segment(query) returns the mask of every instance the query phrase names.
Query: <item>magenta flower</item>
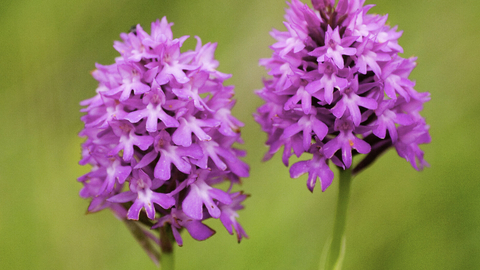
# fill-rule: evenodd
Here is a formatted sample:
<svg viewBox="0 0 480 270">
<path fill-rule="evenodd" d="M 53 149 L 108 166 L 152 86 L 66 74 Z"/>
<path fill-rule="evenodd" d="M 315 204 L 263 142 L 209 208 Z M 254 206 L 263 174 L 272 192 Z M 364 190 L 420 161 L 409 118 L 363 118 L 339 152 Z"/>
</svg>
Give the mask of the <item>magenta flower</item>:
<svg viewBox="0 0 480 270">
<path fill-rule="evenodd" d="M 290 172 L 292 178 L 308 173 L 307 187 L 312 191 L 318 178 L 323 192 L 329 186 L 334 176 L 328 165 L 330 160 L 341 169 L 350 169 L 354 155 L 365 154 L 364 158 L 352 170 L 354 175 L 369 165 L 382 153 L 392 147 L 416 169 L 421 169 L 427 165 L 419 145 L 430 142 L 429 127 L 419 113 L 425 102 L 429 100 L 429 93 L 418 93 L 414 88 L 415 83 L 408 78 L 415 65 L 415 58 L 404 59 L 397 54 L 404 51 L 397 41 L 401 33 L 385 24 L 387 16 L 366 13 L 373 5 L 364 6 L 364 0 L 339 0 L 336 6 L 334 0 L 312 0 L 313 9 L 297 0 L 292 0 L 286 12 L 285 32 L 274 30 L 270 33 L 277 41 L 272 47 L 272 58 L 260 60 L 260 64 L 266 67 L 271 78 L 264 80 L 264 87 L 256 93 L 266 102 L 257 111 L 254 117 L 268 136 L 266 144 L 270 147 L 264 159 L 269 159 L 284 145 L 283 162 L 288 167 L 290 155 L 294 154 L 299 157 L 306 153 L 309 157 L 292 165 Z"/>
<path fill-rule="evenodd" d="M 342 41 L 339 32 L 339 27 L 336 27 L 333 31 L 330 25 L 327 25 L 328 29 L 325 33 L 325 37 L 324 46 L 319 47 L 308 53 L 308 55 L 315 56 L 317 57 L 317 62 L 320 63 L 324 62 L 327 58 L 332 60 L 339 69 L 344 69 L 344 64 L 343 55 L 351 56 L 356 54 L 357 49 L 349 46 L 358 39 L 356 36 L 344 36 Z"/>
<path fill-rule="evenodd" d="M 327 163 L 327 158 L 324 154 L 320 146 L 317 151 L 313 150 L 313 156 L 311 160 L 300 161 L 294 164 L 290 168 L 290 174 L 292 178 L 297 178 L 302 175 L 308 172 L 307 186 L 309 190 L 313 192 L 313 190 L 317 181 L 317 177 L 320 178 L 321 186 L 322 191 L 325 191 L 327 187 L 331 184 L 334 177 L 334 173 L 330 169 Z M 314 149 L 316 148 L 312 146 Z"/>
<path fill-rule="evenodd" d="M 233 230 L 235 230 L 237 237 L 239 243 L 243 237 L 248 237 L 242 226 L 240 224 L 236 219 L 238 216 L 237 210 L 243 209 L 243 206 L 241 204 L 246 198 L 248 196 L 241 192 L 237 192 L 229 194 L 232 202 L 228 204 L 220 204 L 219 207 L 221 210 L 220 220 L 231 235 L 233 234 Z"/>
<path fill-rule="evenodd" d="M 86 128 L 79 133 L 87 139 L 83 144 L 81 165 L 91 165 L 91 171 L 78 179 L 84 186 L 80 193 L 80 197 L 92 199 L 88 211 L 93 212 L 109 208 L 121 219 L 138 223 L 144 236 L 140 241 L 149 239 L 159 243 L 159 239 L 147 230 L 151 227 L 171 231 L 179 246 L 183 243 L 180 233 L 184 227 L 196 240 L 205 240 L 215 232 L 201 222 L 209 218 L 220 219 L 229 233 L 236 231 L 238 240 L 247 236 L 237 220 L 241 204 L 247 196 L 231 190 L 232 185 L 239 182 L 240 177 L 248 177 L 249 168 L 240 158 L 245 153 L 232 147 L 235 142 L 242 142 L 239 129 L 243 124 L 230 114 L 233 106 L 233 88 L 222 83 L 231 76 L 217 71 L 218 63 L 214 58 L 215 43 L 202 44 L 199 37 L 194 51 L 181 52 L 180 48 L 187 37 L 173 38 L 170 24 L 165 18 L 152 23 L 152 35 L 146 33 L 139 25 L 130 33 L 121 35 L 122 41 L 115 41 L 114 48 L 121 54 L 112 65 L 104 66 L 97 64 L 93 76 L 99 83 L 96 96 L 81 103 L 86 114 L 81 118 Z M 231 183 L 229 189 L 224 191 L 214 186 L 226 181 Z M 148 254 L 153 258 L 151 250 L 147 249 Z"/>
<path fill-rule="evenodd" d="M 170 195 L 161 193 L 153 192 L 152 189 L 155 190 L 161 187 L 163 182 L 159 180 L 152 181 L 148 175 L 142 170 L 134 170 L 131 177 L 129 186 L 130 190 L 110 197 L 107 201 L 115 203 L 125 203 L 133 200 L 134 201 L 128 210 L 127 214 L 127 218 L 133 220 L 138 220 L 139 218 L 140 212 L 144 207 L 149 219 L 155 219 L 155 210 L 154 203 L 165 209 L 172 207 L 175 203 L 175 201 Z"/>
</svg>

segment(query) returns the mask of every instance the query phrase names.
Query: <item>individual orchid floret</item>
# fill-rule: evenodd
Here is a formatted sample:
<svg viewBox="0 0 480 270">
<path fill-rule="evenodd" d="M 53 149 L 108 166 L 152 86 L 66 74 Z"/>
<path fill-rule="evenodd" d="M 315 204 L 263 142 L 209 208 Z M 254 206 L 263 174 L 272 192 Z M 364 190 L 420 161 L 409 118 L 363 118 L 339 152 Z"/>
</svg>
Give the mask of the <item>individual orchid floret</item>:
<svg viewBox="0 0 480 270">
<path fill-rule="evenodd" d="M 104 94 L 107 96 L 112 96 L 118 93 L 121 93 L 119 100 L 124 101 L 128 99 L 132 90 L 133 90 L 134 94 L 142 94 L 150 90 L 150 87 L 144 83 L 141 82 L 142 76 L 142 72 L 139 67 L 133 64 L 119 64 L 117 68 L 119 73 L 122 78 L 122 82 L 120 83 L 118 87 L 111 89 Z"/>
<path fill-rule="evenodd" d="M 95 97 L 81 102 L 85 128 L 79 134 L 87 139 L 82 146 L 81 165 L 91 165 L 91 171 L 78 179 L 84 186 L 80 193 L 80 197 L 92 199 L 87 211 L 94 212 L 109 208 L 132 229 L 135 236 L 142 243 L 153 241 L 156 245 L 169 237 L 161 234 L 170 231 L 179 245 L 184 244 L 180 234 L 184 227 L 196 240 L 206 240 L 215 232 L 201 222 L 210 218 L 219 219 L 231 235 L 233 226 L 239 239 L 247 236 L 237 221 L 237 210 L 243 209 L 242 202 L 247 196 L 231 189 L 240 179 L 249 175 L 249 166 L 240 159 L 246 152 L 234 148 L 234 143 L 241 143 L 240 128 L 243 124 L 230 113 L 235 103 L 233 86 L 225 86 L 223 81 L 231 77 L 216 70 L 219 64 L 214 57 L 216 43 L 207 43 L 203 45 L 198 37 L 195 49 L 182 52 L 181 48 L 187 37 L 173 38 L 171 24 L 164 18 L 152 23 L 150 35 L 139 24 L 129 33 L 121 34 L 122 41 L 115 41 L 114 48 L 122 55 L 116 58 L 114 64 L 105 66 L 97 64 L 93 76 L 99 83 Z M 143 245 L 150 257 L 159 252 L 150 249 L 150 245 Z M 223 190 L 215 185 L 228 182 L 229 190 Z M 154 237 L 154 232 L 160 232 L 160 236 Z M 149 233 L 150 228 L 157 229 Z"/>
<path fill-rule="evenodd" d="M 398 141 L 395 145 L 398 154 L 402 157 L 409 161 L 414 168 L 418 170 L 422 170 L 424 166 L 428 166 L 428 163 L 423 159 L 424 153 L 420 149 L 418 145 L 431 142 L 430 136 L 428 132 L 429 126 L 424 123 L 423 119 L 419 119 L 418 122 L 412 124 L 407 126 L 403 126 L 398 129 L 398 133 L 399 137 Z"/>
<path fill-rule="evenodd" d="M 181 229 L 185 228 L 194 239 L 201 241 L 205 240 L 212 236 L 216 232 L 199 220 L 194 219 L 186 215 L 183 211 L 172 208 L 170 213 L 160 218 L 156 224 L 152 226 L 152 229 L 156 229 L 165 226 L 170 226 L 172 230 L 173 234 L 175 240 L 179 246 L 183 246 L 183 240 L 180 234 Z"/>
<path fill-rule="evenodd" d="M 339 69 L 344 69 L 344 64 L 343 55 L 350 56 L 355 55 L 357 49 L 349 46 L 358 38 L 354 36 L 346 36 L 341 39 L 339 32 L 339 27 L 336 27 L 334 31 L 329 24 L 328 28 L 325 33 L 325 37 L 324 46 L 319 47 L 308 53 L 309 55 L 317 57 L 317 62 L 324 62 L 326 58 L 331 59 Z"/>
<path fill-rule="evenodd" d="M 167 127 L 178 127 L 179 123 L 176 119 L 165 112 L 162 107 L 165 103 L 166 99 L 165 94 L 161 88 L 156 81 L 153 81 L 151 90 L 143 96 L 142 100 L 145 105 L 146 103 L 146 108 L 128 113 L 124 118 L 129 121 L 133 123 L 137 123 L 141 120 L 146 118 L 146 128 L 148 132 L 153 132 L 157 131 L 158 119 Z"/>
<path fill-rule="evenodd" d="M 348 85 L 348 80 L 340 75 L 338 67 L 329 59 L 323 62 L 318 64 L 317 70 L 310 73 L 303 77 L 308 80 L 312 76 L 306 87 L 307 92 L 313 95 L 319 91 L 323 93 L 323 97 L 320 98 L 329 104 L 331 104 L 333 100 L 333 93 L 335 89 L 343 88 Z"/>
<path fill-rule="evenodd" d="M 308 172 L 307 187 L 312 193 L 317 181 L 317 178 L 319 178 L 321 183 L 322 191 L 325 191 L 328 186 L 333 182 L 334 174 L 329 167 L 327 163 L 327 158 L 323 153 L 322 147 L 315 151 L 311 160 L 300 161 L 294 164 L 290 168 L 290 176 L 293 178 L 297 178 L 302 175 Z"/>
<path fill-rule="evenodd" d="M 104 181 L 99 191 L 98 195 L 102 194 L 106 195 L 111 192 L 112 192 L 114 187 L 117 182 L 121 184 L 124 183 L 127 178 L 130 174 L 133 169 L 129 166 L 122 166 L 121 161 L 117 156 L 112 158 L 108 159 L 108 165 L 104 163 L 100 170 L 105 169 L 106 176 Z"/>
<path fill-rule="evenodd" d="M 136 127 L 131 123 L 127 121 L 122 120 L 117 122 L 110 122 L 110 126 L 114 134 L 119 137 L 119 142 L 108 154 L 112 156 L 118 154 L 123 149 L 123 160 L 127 162 L 131 160 L 133 156 L 134 152 L 134 146 L 138 147 L 142 150 L 146 151 L 153 142 L 153 138 L 147 135 L 143 136 L 137 135 L 135 131 Z"/>
<path fill-rule="evenodd" d="M 108 199 L 109 202 L 123 203 L 131 201 L 135 201 L 128 210 L 127 215 L 128 219 L 135 220 L 139 220 L 140 211 L 144 208 L 149 219 L 155 219 L 155 211 L 154 204 L 157 204 L 166 210 L 175 204 L 175 200 L 167 194 L 153 192 L 152 190 L 158 189 L 163 184 L 162 181 L 156 180 L 152 181 L 148 175 L 142 170 L 133 170 L 132 177 L 130 180 L 130 190 L 116 195 Z"/>
<path fill-rule="evenodd" d="M 302 41 L 307 38 L 307 37 L 306 33 L 302 32 L 299 26 L 295 25 L 294 23 L 290 24 L 284 22 L 284 24 L 288 30 L 289 31 L 289 35 L 284 35 L 287 37 L 286 40 L 283 40 L 273 45 L 272 44 L 272 48 L 282 48 L 282 49 L 279 53 L 280 56 L 284 56 L 290 52 L 291 51 L 293 51 L 293 53 L 297 53 L 306 47 L 305 46 L 304 42 Z"/>
<path fill-rule="evenodd" d="M 321 140 L 327 135 L 328 131 L 328 127 L 322 122 L 316 118 L 314 114 L 310 115 L 306 115 L 299 119 L 298 122 L 284 129 L 284 131 L 280 139 L 284 139 L 289 138 L 298 133 L 302 132 L 303 141 L 303 145 L 304 151 L 308 151 L 310 147 L 312 139 L 312 135 Z"/>
<path fill-rule="evenodd" d="M 339 100 L 331 110 L 332 114 L 339 120 L 347 111 L 351 115 L 353 122 L 355 126 L 359 126 L 362 118 L 360 108 L 360 106 L 367 109 L 374 110 L 377 108 L 377 103 L 375 99 L 367 97 L 361 96 L 362 93 L 359 92 L 358 75 L 354 75 L 356 76 L 350 80 L 350 85 L 339 91 L 341 96 L 340 100 Z"/>
<path fill-rule="evenodd" d="M 228 205 L 232 203 L 230 196 L 227 192 L 212 187 L 205 183 L 204 179 L 207 177 L 210 172 L 207 170 L 203 170 L 198 173 L 199 175 L 196 181 L 189 186 L 190 191 L 184 200 L 182 204 L 182 208 L 184 212 L 189 216 L 199 220 L 203 220 L 203 207 L 204 205 L 210 215 L 215 218 L 219 218 L 221 214 L 221 211 L 217 204 L 219 202 Z"/>
<path fill-rule="evenodd" d="M 237 237 L 239 243 L 243 237 L 248 238 L 248 236 L 241 225 L 237 220 L 239 216 L 237 211 L 243 209 L 243 205 L 240 204 L 249 196 L 240 192 L 228 194 L 231 198 L 231 203 L 227 204 L 219 203 L 219 207 L 221 210 L 220 220 L 231 235 L 235 230 Z"/>
<path fill-rule="evenodd" d="M 341 155 L 343 163 L 347 169 L 351 167 L 352 161 L 352 149 L 356 149 L 358 153 L 365 154 L 369 153 L 371 149 L 370 145 L 361 139 L 358 138 L 354 133 L 356 130 L 355 126 L 352 120 L 348 117 L 349 118 L 342 118 L 336 119 L 335 124 L 334 130 L 340 132 L 337 136 L 329 141 L 324 145 L 324 153 L 326 157 L 331 158 L 338 151 L 336 150 L 341 150 Z"/>
<path fill-rule="evenodd" d="M 399 54 L 404 50 L 397 44 L 402 32 L 386 24 L 387 15 L 367 14 L 373 5 L 364 6 L 364 0 L 312 0 L 313 9 L 298 0 L 291 0 L 286 11 L 286 31 L 273 30 L 270 34 L 276 41 L 271 47 L 273 51 L 271 58 L 260 60 L 260 65 L 264 66 L 271 77 L 264 80 L 264 87 L 256 92 L 265 102 L 254 116 L 267 136 L 268 151 L 264 159 L 269 159 L 283 146 L 282 162 L 288 167 L 291 155 L 300 157 L 305 153 L 310 157 L 292 165 L 290 171 L 292 179 L 308 173 L 307 187 L 312 192 L 318 178 L 321 183 L 321 188 L 324 192 L 333 179 L 333 173 L 329 168 L 330 161 L 342 170 L 351 170 L 354 175 L 368 166 L 380 155 L 394 146 L 400 156 L 410 162 L 414 168 L 420 169 L 427 165 L 419 145 L 430 142 L 429 127 L 420 113 L 424 103 L 429 100 L 429 93 L 418 93 L 414 88 L 415 82 L 408 78 L 415 65 L 416 58 L 402 58 Z M 358 163 L 353 162 L 353 157 L 361 154 L 365 157 Z"/>
</svg>

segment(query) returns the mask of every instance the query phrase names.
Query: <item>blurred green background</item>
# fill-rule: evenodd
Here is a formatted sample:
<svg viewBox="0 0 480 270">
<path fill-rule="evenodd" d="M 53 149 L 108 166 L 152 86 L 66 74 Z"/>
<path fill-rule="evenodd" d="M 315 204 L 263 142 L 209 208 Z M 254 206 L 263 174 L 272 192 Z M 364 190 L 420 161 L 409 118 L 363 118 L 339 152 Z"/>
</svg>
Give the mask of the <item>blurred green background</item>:
<svg viewBox="0 0 480 270">
<path fill-rule="evenodd" d="M 246 209 L 240 212 L 240 221 L 251 238 L 237 245 L 235 236 L 230 236 L 217 219 L 206 222 L 218 232 L 207 241 L 197 242 L 184 232 L 185 247 L 175 249 L 177 269 L 317 269 L 320 252 L 331 233 L 338 185 L 336 181 L 323 194 L 318 187 L 312 195 L 305 186 L 306 177 L 290 179 L 278 156 L 266 163 L 261 162 L 266 137 L 250 116 L 262 102 L 252 92 L 262 86 L 261 79 L 266 73 L 257 60 L 271 56 L 268 46 L 274 42 L 267 33 L 274 27 L 283 30 L 284 1 L 278 0 L 116 1 L 2 0 L 0 11 L 0 269 L 157 269 L 123 225 L 108 211 L 85 216 L 88 202 L 77 196 L 81 186 L 75 179 L 89 170 L 78 165 L 81 139 L 76 134 L 82 129 L 79 101 L 94 96 L 97 83 L 90 75 L 95 63 L 111 64 L 118 54 L 111 45 L 123 33 L 139 22 L 149 31 L 151 21 L 164 16 L 174 23 L 173 36 L 191 35 L 184 47 L 194 49 L 194 36 L 199 35 L 204 42 L 219 42 L 216 57 L 220 62 L 219 71 L 234 74 L 227 84 L 235 84 L 238 102 L 233 113 L 247 125 L 242 130 L 248 155 L 246 160 L 251 166 L 251 177 L 244 180 L 242 189 L 253 195 L 246 202 Z M 399 42 L 405 50 L 404 57 L 418 56 L 418 66 L 410 77 L 417 81 L 417 91 L 430 91 L 433 100 L 426 104 L 423 113 L 431 127 L 432 143 L 423 147 L 431 167 L 419 173 L 392 150 L 354 180 L 347 224 L 347 249 L 343 269 L 480 269 L 480 182 L 479 81 L 480 1 L 414 0 L 393 1 L 377 0 L 371 12 L 389 15 L 389 23 L 405 31 Z"/>
</svg>

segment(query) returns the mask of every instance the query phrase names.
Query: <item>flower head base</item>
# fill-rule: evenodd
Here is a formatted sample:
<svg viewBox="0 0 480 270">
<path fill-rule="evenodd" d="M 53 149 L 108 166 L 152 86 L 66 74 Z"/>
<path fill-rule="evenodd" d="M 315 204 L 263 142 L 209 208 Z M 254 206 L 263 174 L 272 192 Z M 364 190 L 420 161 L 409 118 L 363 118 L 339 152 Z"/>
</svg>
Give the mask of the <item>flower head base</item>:
<svg viewBox="0 0 480 270">
<path fill-rule="evenodd" d="M 179 231 L 184 227 L 196 240 L 204 240 L 215 232 L 201 222 L 211 217 L 220 219 L 229 233 L 233 235 L 232 226 L 237 233 L 238 241 L 247 236 L 236 219 L 238 215 L 236 211 L 242 209 L 241 203 L 247 196 L 240 192 L 224 191 L 212 186 L 228 180 L 232 185 L 239 182 L 240 177 L 248 177 L 249 167 L 239 159 L 241 152 L 231 146 L 236 142 L 241 142 L 239 127 L 244 125 L 231 115 L 230 110 L 233 106 L 233 87 L 223 85 L 224 80 L 231 76 L 217 71 L 218 62 L 214 58 L 215 44 L 208 43 L 203 46 L 199 37 L 194 51 L 180 52 L 180 48 L 187 37 L 172 39 L 171 24 L 164 18 L 153 23 L 150 36 L 138 24 L 133 32 L 121 34 L 122 42 L 114 42 L 114 48 L 121 54 L 111 66 L 98 65 L 92 75 L 99 83 L 96 96 L 81 103 L 86 113 L 82 118 L 86 128 L 79 134 L 87 138 L 82 146 L 83 152 L 80 164 L 93 166 L 91 171 L 78 179 L 85 185 L 80 194 L 83 198 L 92 198 L 89 211 L 93 212 L 110 207 L 118 217 L 125 220 L 135 220 L 149 227 L 156 228 L 166 226 L 171 229 L 178 244 L 183 245 Z M 150 239 L 152 234 L 142 230 Z"/>
<path fill-rule="evenodd" d="M 268 159 L 284 145 L 283 161 L 286 166 L 292 153 L 299 157 L 306 152 L 312 155 L 311 159 L 294 163 L 290 169 L 291 177 L 296 178 L 308 172 L 307 186 L 312 192 L 318 177 L 323 191 L 329 186 L 334 176 L 328 165 L 329 160 L 339 167 L 344 169 L 352 167 L 352 157 L 360 153 L 367 156 L 352 169 L 354 174 L 368 166 L 382 153 L 390 147 L 395 147 L 399 155 L 409 161 L 415 169 L 419 170 L 428 165 L 418 144 L 430 143 L 429 127 L 419 113 L 422 109 L 423 103 L 429 100 L 429 93 L 417 93 L 413 88 L 415 83 L 407 78 L 415 66 L 415 58 L 404 59 L 397 54 L 403 52 L 397 41 L 401 33 L 385 24 L 387 16 L 366 14 L 372 6 L 363 6 L 365 0 L 339 0 L 335 7 L 335 0 L 311 0 L 314 10 L 297 0 L 292 0 L 286 12 L 286 33 L 275 30 L 270 33 L 278 41 L 272 45 L 273 53 L 272 58 L 260 60 L 260 64 L 266 67 L 273 77 L 264 81 L 264 88 L 256 92 L 266 102 L 258 110 L 255 119 L 268 135 L 267 144 L 270 148 L 264 159 Z"/>
</svg>

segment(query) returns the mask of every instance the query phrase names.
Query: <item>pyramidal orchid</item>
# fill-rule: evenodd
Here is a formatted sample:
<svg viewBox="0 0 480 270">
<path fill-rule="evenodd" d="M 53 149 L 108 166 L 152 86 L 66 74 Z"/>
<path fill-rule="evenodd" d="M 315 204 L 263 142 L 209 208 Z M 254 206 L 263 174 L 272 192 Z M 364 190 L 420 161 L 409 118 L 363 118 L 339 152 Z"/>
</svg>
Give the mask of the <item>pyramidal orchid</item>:
<svg viewBox="0 0 480 270">
<path fill-rule="evenodd" d="M 214 58 L 215 43 L 203 44 L 198 36 L 195 50 L 181 52 L 182 43 L 189 37 L 173 38 L 170 24 L 165 17 L 152 23 L 150 35 L 138 25 L 129 33 L 121 33 L 122 41 L 116 41 L 113 46 L 120 54 L 112 65 L 105 66 L 98 64 L 92 74 L 99 83 L 95 97 L 81 102 L 85 127 L 79 134 L 87 139 L 82 145 L 82 156 L 81 165 L 90 165 L 92 170 L 78 179 L 83 185 L 80 196 L 91 200 L 87 212 L 96 212 L 106 208 L 111 209 L 118 218 L 125 221 L 128 227 L 151 258 L 158 263 L 160 258 L 163 266 L 168 270 L 166 259 L 172 251 L 172 241 L 182 246 L 183 242 L 180 232 L 185 228 L 194 239 L 205 240 L 216 232 L 202 222 L 208 218 L 220 219 L 230 234 L 236 233 L 238 241 L 247 235 L 237 220 L 238 210 L 243 209 L 242 202 L 248 197 L 240 191 L 232 191 L 233 184 L 240 184 L 240 178 L 249 176 L 249 167 L 240 159 L 244 152 L 234 148 L 233 144 L 242 142 L 239 129 L 243 124 L 229 113 L 235 104 L 233 87 L 224 85 L 224 81 L 231 76 L 217 71 L 218 63 Z M 219 189 L 216 185 L 225 182 L 229 183 L 227 190 Z"/>
<path fill-rule="evenodd" d="M 337 222 L 327 264 L 329 269 L 339 264 L 340 245 L 343 236 L 344 220 L 340 216 L 345 214 L 348 197 L 350 179 L 371 164 L 388 149 L 395 148 L 399 156 L 407 160 L 415 169 L 420 170 L 429 164 L 424 160 L 424 153 L 418 146 L 430 142 L 429 127 L 419 113 L 423 108 L 423 104 L 429 100 L 429 93 L 421 93 L 414 90 L 415 82 L 408 78 L 416 64 L 414 57 L 404 58 L 398 54 L 404 51 L 397 41 L 402 32 L 385 24 L 388 15 L 367 14 L 373 5 L 364 5 L 365 0 L 312 0 L 313 9 L 297 0 L 291 0 L 286 11 L 286 31 L 272 30 L 271 35 L 276 41 L 271 47 L 273 53 L 270 58 L 260 60 L 260 64 L 265 67 L 271 77 L 264 80 L 264 87 L 256 92 L 265 102 L 257 111 L 254 117 L 268 137 L 266 144 L 270 147 L 264 159 L 268 160 L 283 146 L 282 162 L 288 167 L 291 155 L 304 159 L 290 166 L 290 177 L 295 178 L 308 173 L 307 186 L 312 193 L 318 181 L 323 192 L 333 182 L 334 174 L 329 164 L 333 163 L 340 171 L 340 184 L 341 194 L 337 211 Z M 352 162 L 355 156 L 362 158 L 357 162 Z"/>
</svg>

